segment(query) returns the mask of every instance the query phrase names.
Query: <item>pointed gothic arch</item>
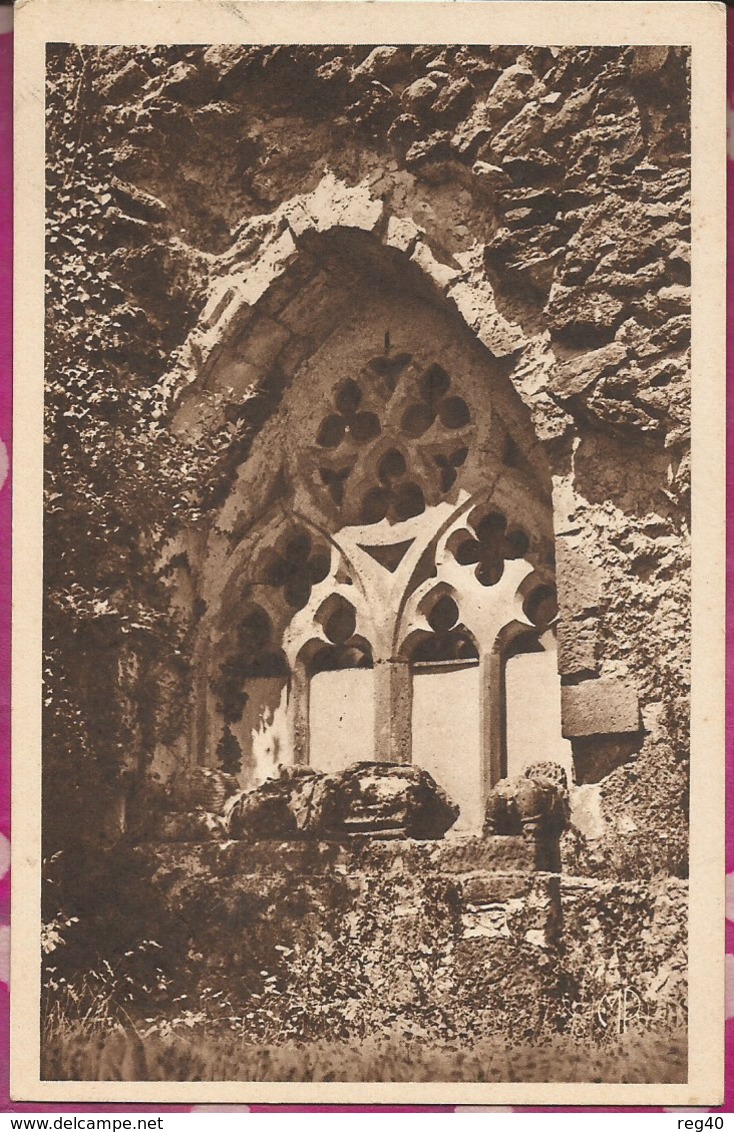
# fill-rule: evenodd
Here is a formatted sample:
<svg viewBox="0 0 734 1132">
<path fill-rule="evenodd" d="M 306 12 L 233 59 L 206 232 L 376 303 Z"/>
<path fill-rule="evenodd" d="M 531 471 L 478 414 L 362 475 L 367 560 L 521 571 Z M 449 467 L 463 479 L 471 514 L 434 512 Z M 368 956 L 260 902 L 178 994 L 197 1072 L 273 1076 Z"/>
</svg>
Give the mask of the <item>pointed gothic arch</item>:
<svg viewBox="0 0 734 1132">
<path fill-rule="evenodd" d="M 272 276 L 252 304 L 230 294 L 242 285 L 236 270 L 209 320 L 221 328 L 218 341 L 200 361 L 197 377 L 178 399 L 178 426 L 202 429 L 212 413 L 223 412 L 257 432 L 208 533 L 198 563 L 198 596 L 207 607 L 197 631 L 198 678 L 191 731 L 191 758 L 211 763 L 224 727 L 236 734 L 250 781 L 266 775 L 277 762 L 322 761 L 326 770 L 364 756 L 397 763 L 418 756 L 427 730 L 413 708 L 422 700 L 441 698 L 416 692 L 434 678 L 445 686 L 449 667 L 471 692 L 477 737 L 471 790 L 480 801 L 507 768 L 505 653 L 509 625 L 536 631 L 527 614 L 527 593 L 553 587 L 553 533 L 550 474 L 526 409 L 508 378 L 512 360 L 492 354 L 442 293 L 435 260 L 385 242 L 390 223 L 371 234 L 348 224 L 320 234 L 310 231 L 298 241 L 288 225 L 278 237 L 285 255 L 277 270 L 266 247 L 258 264 Z M 261 667 L 247 660 L 247 630 L 260 627 Z M 362 698 L 361 719 L 328 714 L 330 688 L 347 713 Z M 330 728 L 346 749 L 326 751 L 322 741 Z M 444 598 L 456 607 L 455 624 L 444 624 L 449 606 Z M 223 704 L 222 687 L 229 687 L 233 705 Z"/>
</svg>

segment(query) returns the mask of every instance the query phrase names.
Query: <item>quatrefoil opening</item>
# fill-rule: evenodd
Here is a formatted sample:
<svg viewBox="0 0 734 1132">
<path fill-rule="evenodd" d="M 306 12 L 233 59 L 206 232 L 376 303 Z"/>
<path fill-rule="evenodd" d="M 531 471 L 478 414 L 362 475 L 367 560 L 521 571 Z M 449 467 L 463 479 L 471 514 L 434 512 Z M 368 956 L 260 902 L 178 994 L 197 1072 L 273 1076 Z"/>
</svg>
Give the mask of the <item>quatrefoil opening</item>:
<svg viewBox="0 0 734 1132">
<path fill-rule="evenodd" d="M 508 528 L 507 518 L 501 512 L 490 512 L 473 524 L 474 536 L 467 533 L 467 537 L 458 542 L 453 551 L 456 562 L 463 566 L 475 565 L 474 575 L 482 586 L 489 587 L 499 582 L 504 572 L 505 561 L 523 557 L 531 543 L 526 533 L 518 528 Z"/>
<path fill-rule="evenodd" d="M 272 552 L 265 569 L 265 583 L 280 590 L 289 606 L 295 610 L 304 608 L 310 597 L 312 588 L 328 576 L 330 568 L 330 557 L 326 548 L 314 547 L 310 535 L 304 531 L 296 531 L 288 536 L 284 541 L 281 548 Z"/>
</svg>

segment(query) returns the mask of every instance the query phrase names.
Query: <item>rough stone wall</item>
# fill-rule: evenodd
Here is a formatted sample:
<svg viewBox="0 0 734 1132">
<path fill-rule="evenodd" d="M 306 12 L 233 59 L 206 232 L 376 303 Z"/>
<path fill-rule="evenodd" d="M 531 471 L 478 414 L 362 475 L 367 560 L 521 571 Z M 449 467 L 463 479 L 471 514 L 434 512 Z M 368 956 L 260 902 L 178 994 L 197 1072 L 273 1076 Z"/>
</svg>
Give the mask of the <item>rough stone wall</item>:
<svg viewBox="0 0 734 1132">
<path fill-rule="evenodd" d="M 532 847 L 521 838 L 497 837 L 426 843 L 354 839 L 351 844 L 262 842 L 139 847 L 122 855 L 105 877 L 123 928 L 118 944 L 124 949 L 128 935 L 159 941 L 164 947 L 157 955 L 172 1001 L 202 1005 L 214 1020 L 245 1012 L 252 1034 L 264 1040 L 275 1037 L 351 1039 L 392 1033 L 440 1042 L 498 1033 L 515 1043 L 565 1033 L 580 1039 L 616 1033 L 619 991 L 634 993 L 628 1028 L 670 1033 L 685 1026 L 685 882 L 661 879 L 651 885 L 563 878 L 534 870 Z M 136 899 L 136 884 L 145 886 L 145 900 Z"/>
<path fill-rule="evenodd" d="M 347 186 L 362 185 L 387 214 L 414 227 L 454 283 L 468 285 L 464 317 L 481 334 L 488 310 L 504 327 L 487 348 L 512 360 L 511 381 L 529 409 L 553 473 L 565 728 L 574 744 L 578 774 L 586 794 L 591 844 L 570 848 L 585 870 L 631 875 L 685 871 L 688 653 L 688 440 L 689 368 L 688 63 L 685 49 L 671 48 L 388 47 L 105 49 L 98 82 L 120 185 L 118 229 L 130 265 L 137 266 L 140 303 L 149 319 L 166 319 L 166 291 L 193 296 L 180 328 L 180 342 L 201 317 L 201 294 L 232 269 L 226 250 L 239 239 L 255 265 L 273 214 L 287 202 L 316 190 L 327 172 Z"/>
</svg>

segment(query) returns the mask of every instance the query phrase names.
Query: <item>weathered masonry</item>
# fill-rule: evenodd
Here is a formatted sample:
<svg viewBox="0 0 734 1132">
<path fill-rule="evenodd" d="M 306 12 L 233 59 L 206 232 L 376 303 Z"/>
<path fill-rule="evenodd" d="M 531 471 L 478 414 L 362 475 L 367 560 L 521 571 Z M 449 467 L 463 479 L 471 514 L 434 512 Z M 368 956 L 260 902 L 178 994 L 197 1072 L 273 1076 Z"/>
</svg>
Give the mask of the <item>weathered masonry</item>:
<svg viewBox="0 0 734 1132">
<path fill-rule="evenodd" d="M 605 675 L 596 640 L 602 586 L 573 513 L 573 482 L 553 469 L 554 446 L 540 441 L 536 425 L 544 397 L 526 393 L 543 377 L 543 340 L 530 340 L 496 311 L 486 281 L 466 262 L 442 263 L 415 224 L 389 216 L 363 185 L 350 189 L 327 174 L 314 194 L 281 207 L 261 234 L 256 259 L 242 262 L 252 238 L 243 235 L 225 257 L 201 324 L 191 336 L 178 373 L 174 428 L 190 431 L 209 427 L 218 414 L 260 425 L 258 434 L 207 532 L 192 534 L 179 580 L 180 592 L 202 612 L 196 630 L 194 695 L 184 759 L 214 766 L 224 743 L 241 753 L 243 786 L 256 785 L 283 762 L 336 771 L 359 759 L 415 763 L 430 771 L 461 808 L 460 829 L 479 829 L 489 788 L 537 760 L 557 760 L 577 783 L 592 782 L 639 749 L 643 736 L 637 693 L 626 674 Z M 582 792 L 579 819 L 593 833 L 598 809 Z"/>
</svg>

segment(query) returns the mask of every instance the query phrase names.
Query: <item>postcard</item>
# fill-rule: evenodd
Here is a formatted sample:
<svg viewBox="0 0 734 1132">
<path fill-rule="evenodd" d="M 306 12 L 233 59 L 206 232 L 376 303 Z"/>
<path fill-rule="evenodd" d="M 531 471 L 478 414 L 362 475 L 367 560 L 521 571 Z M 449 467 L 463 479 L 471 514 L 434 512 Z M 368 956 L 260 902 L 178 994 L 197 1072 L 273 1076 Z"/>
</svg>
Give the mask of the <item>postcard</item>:
<svg viewBox="0 0 734 1132">
<path fill-rule="evenodd" d="M 694 3 L 376 3 L 300 0 L 22 0 L 17 5 L 13 764 L 12 1097 L 36 1101 L 719 1105 L 723 1096 L 725 6 Z"/>
</svg>

